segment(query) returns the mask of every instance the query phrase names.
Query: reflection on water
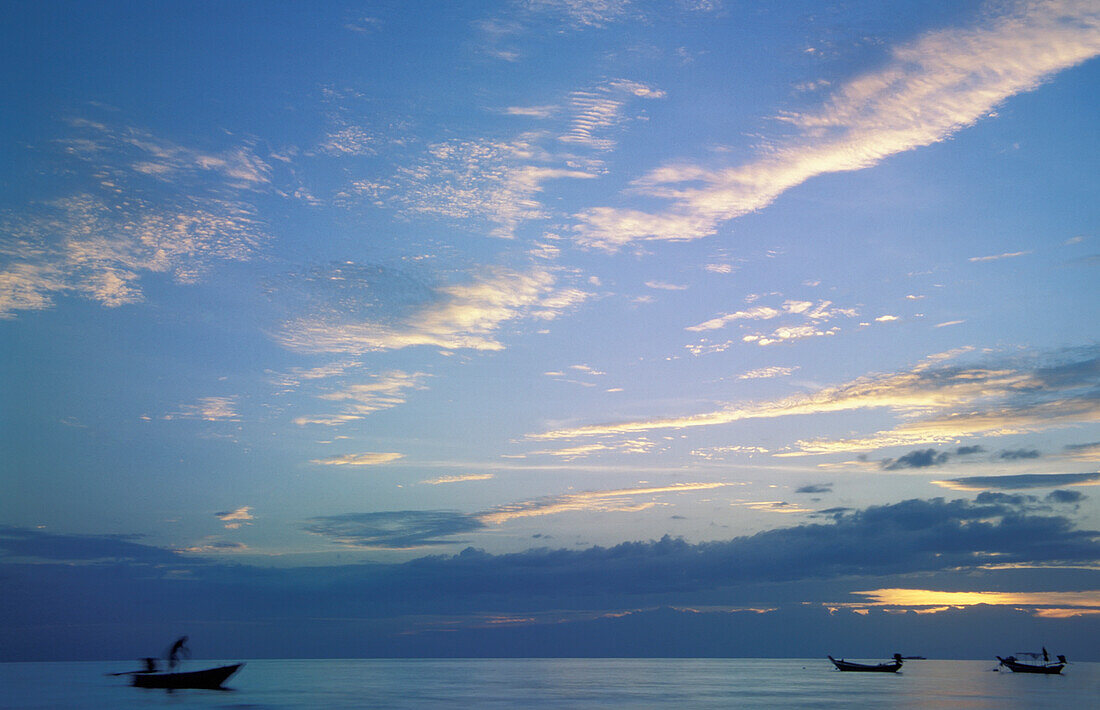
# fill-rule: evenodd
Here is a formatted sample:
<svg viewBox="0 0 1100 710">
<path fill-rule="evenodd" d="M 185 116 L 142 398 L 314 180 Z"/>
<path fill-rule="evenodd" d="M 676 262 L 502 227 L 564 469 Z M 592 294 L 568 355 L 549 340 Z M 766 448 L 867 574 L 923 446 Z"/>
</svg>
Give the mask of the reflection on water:
<svg viewBox="0 0 1100 710">
<path fill-rule="evenodd" d="M 127 680 L 104 675 L 119 670 L 120 663 L 40 663 L 0 664 L 0 707 L 16 709 L 91 708 L 233 708 L 237 709 L 346 708 L 543 708 L 794 708 L 1081 708 L 1093 706 L 1100 693 L 1100 663 L 1071 663 L 1061 676 L 1031 676 L 994 671 L 996 661 L 910 661 L 899 674 L 837 672 L 823 659 L 568 659 L 448 660 L 253 660 L 229 682 L 230 691 L 181 690 L 172 693 L 128 687 Z"/>
</svg>

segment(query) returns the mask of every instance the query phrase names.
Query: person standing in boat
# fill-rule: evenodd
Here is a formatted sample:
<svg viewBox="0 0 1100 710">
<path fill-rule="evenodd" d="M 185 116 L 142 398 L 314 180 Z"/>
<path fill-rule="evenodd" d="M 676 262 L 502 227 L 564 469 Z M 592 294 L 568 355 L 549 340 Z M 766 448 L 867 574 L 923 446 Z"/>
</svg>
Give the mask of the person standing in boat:
<svg viewBox="0 0 1100 710">
<path fill-rule="evenodd" d="M 186 645 L 189 637 L 185 635 L 176 640 L 170 649 L 167 655 L 169 668 L 174 669 L 180 661 L 182 656 L 189 658 L 191 654 L 189 649 Z"/>
</svg>

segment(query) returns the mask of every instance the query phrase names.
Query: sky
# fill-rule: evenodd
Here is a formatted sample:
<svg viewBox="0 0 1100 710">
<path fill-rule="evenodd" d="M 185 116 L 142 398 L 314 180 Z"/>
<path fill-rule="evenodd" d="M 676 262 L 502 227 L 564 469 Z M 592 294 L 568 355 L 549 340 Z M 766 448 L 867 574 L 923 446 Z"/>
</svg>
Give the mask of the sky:
<svg viewBox="0 0 1100 710">
<path fill-rule="evenodd" d="M 197 656 L 696 655 L 930 655 L 982 658 L 1044 644 L 1072 657 L 1100 660 L 1100 299 L 1097 295 L 1100 7 L 1089 1 L 763 3 L 731 0 L 523 0 L 432 2 L 47 2 L 0 6 L 0 566 L 0 661 L 140 657 L 189 631 Z"/>
</svg>

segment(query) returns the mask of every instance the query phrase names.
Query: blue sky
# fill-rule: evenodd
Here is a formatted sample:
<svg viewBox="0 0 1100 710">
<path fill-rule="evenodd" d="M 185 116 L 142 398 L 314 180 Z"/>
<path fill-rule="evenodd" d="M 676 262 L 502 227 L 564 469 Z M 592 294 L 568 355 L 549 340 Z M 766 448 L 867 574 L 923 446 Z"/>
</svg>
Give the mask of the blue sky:
<svg viewBox="0 0 1100 710">
<path fill-rule="evenodd" d="M 1041 624 L 1073 617 L 1065 642 L 1100 618 L 1097 484 L 1100 480 L 1096 130 L 1100 14 L 1091 2 L 773 4 L 716 0 L 514 0 L 494 3 L 10 3 L 3 8 L 0 99 L 0 402 L 0 565 L 28 599 L 67 573 L 78 588 L 97 574 L 151 589 L 183 583 L 214 600 L 219 583 L 260 591 L 279 609 L 278 590 L 335 578 L 388 602 L 396 588 L 421 603 L 391 606 L 393 629 L 433 613 L 474 628 L 494 613 L 531 629 L 566 609 L 578 623 L 665 606 L 730 614 L 776 599 L 834 613 L 993 609 Z M 80 657 L 80 617 L 67 629 L 13 655 Z M 342 590 L 328 603 L 296 605 L 293 619 L 358 612 Z M 14 640 L 59 613 L 49 605 L 5 623 Z M 527 571 L 547 566 L 590 585 L 582 598 Z M 495 596 L 452 582 L 463 568 L 502 580 Z M 245 616 L 211 604 L 204 618 Z"/>
</svg>

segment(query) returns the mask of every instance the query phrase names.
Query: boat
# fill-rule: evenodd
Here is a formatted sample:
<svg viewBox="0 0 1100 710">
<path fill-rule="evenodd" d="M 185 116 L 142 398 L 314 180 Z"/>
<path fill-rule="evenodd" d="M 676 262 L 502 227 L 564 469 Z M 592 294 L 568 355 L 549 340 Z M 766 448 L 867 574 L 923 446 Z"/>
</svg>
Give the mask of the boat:
<svg viewBox="0 0 1100 710">
<path fill-rule="evenodd" d="M 1045 648 L 1042 654 L 1025 654 L 1037 658 L 1041 655 L 1043 659 L 1043 663 L 1026 663 L 1019 661 L 1014 655 L 1004 658 L 997 656 L 1000 665 L 1006 667 L 1014 673 L 1051 674 L 1060 674 L 1067 662 L 1064 655 L 1058 655 L 1056 661 L 1050 661 Z"/>
<path fill-rule="evenodd" d="M 834 659 L 831 655 L 827 657 L 836 667 L 839 671 L 860 672 L 886 672 L 893 673 L 898 671 L 902 666 L 903 660 L 900 654 L 895 653 L 892 662 L 881 663 L 877 664 L 866 664 Z"/>
<path fill-rule="evenodd" d="M 140 671 L 131 673 L 131 685 L 135 687 L 169 689 L 220 689 L 227 680 L 242 667 L 244 663 L 230 665 L 195 671 L 181 672 L 160 672 Z"/>
</svg>

